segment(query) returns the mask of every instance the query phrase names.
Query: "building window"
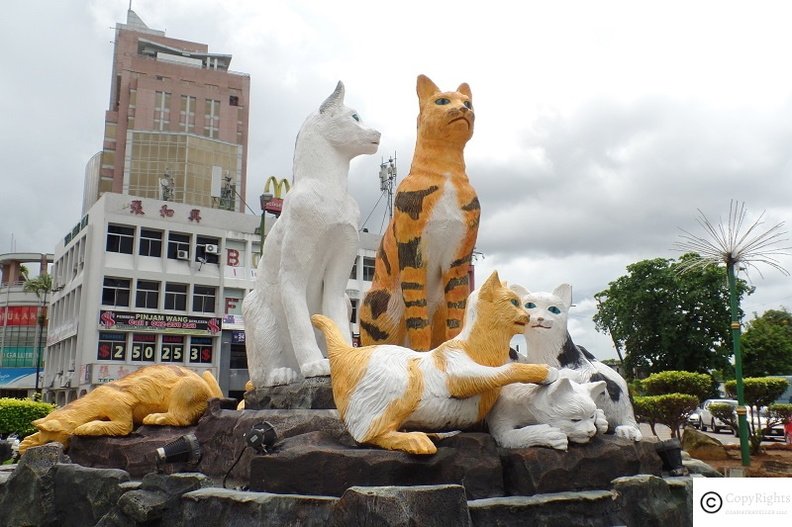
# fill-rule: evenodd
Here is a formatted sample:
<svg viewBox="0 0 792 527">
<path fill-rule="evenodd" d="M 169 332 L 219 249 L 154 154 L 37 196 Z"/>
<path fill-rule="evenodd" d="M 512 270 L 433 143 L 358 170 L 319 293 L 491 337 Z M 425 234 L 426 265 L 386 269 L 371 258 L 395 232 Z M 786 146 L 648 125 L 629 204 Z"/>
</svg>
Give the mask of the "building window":
<svg viewBox="0 0 792 527">
<path fill-rule="evenodd" d="M 194 133 L 195 127 L 195 114 L 196 98 L 188 95 L 182 95 L 181 98 L 180 123 L 180 129 L 185 132 L 190 133 Z"/>
<path fill-rule="evenodd" d="M 106 243 L 106 251 L 119 253 L 132 254 L 134 238 L 135 228 L 130 226 L 109 224 Z"/>
<path fill-rule="evenodd" d="M 97 360 L 113 360 L 124 361 L 126 356 L 126 333 L 118 333 L 100 332 L 99 336 L 97 352 Z"/>
<path fill-rule="evenodd" d="M 168 250 L 167 257 L 170 259 L 176 259 L 189 260 L 190 239 L 190 235 L 171 232 L 168 238 Z"/>
<path fill-rule="evenodd" d="M 204 136 L 211 138 L 218 138 L 219 124 L 220 102 L 219 100 L 207 99 L 205 102 L 205 117 Z"/>
<path fill-rule="evenodd" d="M 230 95 L 229 98 L 229 105 L 234 107 L 239 106 L 239 97 L 235 95 Z"/>
<path fill-rule="evenodd" d="M 102 305 L 129 307 L 130 295 L 130 280 L 128 279 L 105 277 L 104 280 L 102 295 Z"/>
<path fill-rule="evenodd" d="M 248 365 L 245 344 L 241 342 L 241 344 L 232 342 L 230 348 L 230 369 L 247 369 Z"/>
<path fill-rule="evenodd" d="M 349 278 L 351 280 L 357 280 L 357 257 L 354 264 L 353 264 Z"/>
<path fill-rule="evenodd" d="M 173 283 L 166 283 L 165 290 L 165 300 L 164 309 L 171 310 L 186 311 L 187 297 L 187 290 L 188 286 L 187 284 Z"/>
<path fill-rule="evenodd" d="M 160 362 L 184 362 L 184 336 L 166 335 L 162 335 L 162 343 L 160 357 Z"/>
<path fill-rule="evenodd" d="M 211 287 L 195 285 L 193 292 L 193 299 L 192 310 L 198 312 L 211 313 L 215 313 L 215 303 L 216 291 L 214 287 Z"/>
<path fill-rule="evenodd" d="M 373 281 L 374 274 L 375 268 L 375 259 L 370 257 L 363 257 L 363 281 Z"/>
<path fill-rule="evenodd" d="M 147 334 L 133 334 L 131 347 L 130 360 L 144 362 L 155 362 L 156 341 L 157 337 L 155 334 Z"/>
<path fill-rule="evenodd" d="M 351 311 L 350 322 L 353 323 L 358 323 L 357 316 L 359 299 L 350 299 L 352 309 Z"/>
<path fill-rule="evenodd" d="M 212 361 L 213 352 L 212 337 L 201 337 L 193 336 L 191 339 L 189 353 L 189 363 L 211 363 Z"/>
<path fill-rule="evenodd" d="M 214 238 L 201 236 L 197 236 L 196 241 L 196 254 L 195 261 L 202 263 L 210 263 L 215 264 L 219 263 L 219 245 L 220 241 L 218 238 Z"/>
<path fill-rule="evenodd" d="M 136 307 L 141 308 L 154 309 L 158 309 L 160 282 L 138 280 L 137 284 L 136 299 Z"/>
<path fill-rule="evenodd" d="M 169 130 L 170 118 L 170 103 L 171 93 L 158 91 L 155 94 L 154 125 L 155 130 L 164 131 Z"/>
<path fill-rule="evenodd" d="M 139 255 L 144 256 L 161 257 L 162 251 L 162 239 L 163 233 L 160 231 L 149 229 L 141 228 L 140 235 L 140 240 Z"/>
</svg>

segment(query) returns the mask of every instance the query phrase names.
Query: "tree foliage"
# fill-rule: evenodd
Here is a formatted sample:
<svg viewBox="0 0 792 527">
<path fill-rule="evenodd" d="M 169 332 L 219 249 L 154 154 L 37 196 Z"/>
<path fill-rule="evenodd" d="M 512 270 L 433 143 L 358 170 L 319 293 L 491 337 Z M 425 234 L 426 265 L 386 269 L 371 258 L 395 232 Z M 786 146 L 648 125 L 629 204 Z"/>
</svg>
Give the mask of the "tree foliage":
<svg viewBox="0 0 792 527">
<path fill-rule="evenodd" d="M 664 424 L 670 428 L 672 437 L 679 437 L 679 431 L 689 416 L 697 407 L 700 401 L 710 395 L 713 387 L 713 380 L 709 375 L 683 371 L 666 371 L 653 374 L 639 382 L 641 392 L 649 395 L 634 397 L 634 410 L 638 421 L 648 423 L 656 436 L 655 424 Z"/>
<path fill-rule="evenodd" d="M 634 411 L 639 422 L 648 422 L 653 432 L 656 424 L 664 424 L 670 428 L 672 437 L 679 437 L 679 430 L 686 421 L 688 417 L 698 406 L 698 400 L 696 396 L 682 393 L 671 393 L 661 395 L 639 396 L 634 397 Z"/>
<path fill-rule="evenodd" d="M 695 373 L 684 371 L 663 371 L 665 372 L 656 373 L 641 381 L 644 392 L 649 395 L 659 395 L 673 393 L 679 393 L 693 395 L 700 401 L 705 399 L 712 395 L 713 385 L 713 380 L 708 374 Z"/>
<path fill-rule="evenodd" d="M 595 295 L 599 302 L 599 307 L 593 318 L 598 331 L 609 332 L 616 343 L 626 352 L 624 361 L 627 371 L 659 372 L 666 370 L 682 370 L 703 373 L 713 369 L 728 369 L 731 343 L 728 284 L 724 270 L 714 266 L 690 269 L 683 273 L 679 270 L 696 255 L 686 254 L 678 260 L 658 258 L 640 261 L 627 266 L 627 274 L 610 283 L 607 289 Z M 740 298 L 752 289 L 741 279 L 738 283 L 738 294 Z"/>
<path fill-rule="evenodd" d="M 749 322 L 741 339 L 743 350 L 743 370 L 745 375 L 757 377 L 771 375 L 792 374 L 792 313 L 784 309 L 779 310 L 768 310 L 762 315 Z"/>
<path fill-rule="evenodd" d="M 744 389 L 744 401 L 750 409 L 750 415 L 747 420 L 752 453 L 759 453 L 761 448 L 761 442 L 763 438 L 763 428 L 770 427 L 783 422 L 789 417 L 788 412 L 790 405 L 778 405 L 772 404 L 788 389 L 788 382 L 785 378 L 765 377 L 758 378 L 752 377 L 743 379 Z M 729 412 L 718 408 L 711 409 L 713 414 L 736 429 L 738 424 L 731 413 L 733 409 L 729 406 Z M 732 380 L 725 383 L 725 390 L 732 397 L 737 397 L 736 381 Z M 760 416 L 767 418 L 765 426 L 760 426 Z M 769 406 L 772 410 L 768 409 L 766 415 L 761 412 L 762 408 Z"/>
<path fill-rule="evenodd" d="M 37 431 L 32 424 L 32 421 L 46 416 L 54 409 L 54 405 L 48 403 L 38 402 L 28 399 L 24 399 L 0 398 L 0 435 L 5 436 L 14 434 L 22 438 Z"/>
</svg>

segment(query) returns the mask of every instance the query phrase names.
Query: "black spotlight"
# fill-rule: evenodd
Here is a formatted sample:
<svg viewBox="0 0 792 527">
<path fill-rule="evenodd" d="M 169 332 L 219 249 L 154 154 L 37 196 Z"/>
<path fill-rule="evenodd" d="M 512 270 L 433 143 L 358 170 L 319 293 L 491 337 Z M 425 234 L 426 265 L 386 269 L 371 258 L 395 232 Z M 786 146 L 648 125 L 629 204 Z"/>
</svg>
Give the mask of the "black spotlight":
<svg viewBox="0 0 792 527">
<path fill-rule="evenodd" d="M 674 438 L 667 440 L 658 442 L 656 446 L 656 450 L 662 461 L 662 470 L 669 473 L 672 476 L 680 476 L 685 475 L 686 471 L 683 464 L 681 456 L 681 445 L 678 439 Z"/>
<path fill-rule="evenodd" d="M 251 430 L 244 434 L 244 438 L 247 445 L 252 448 L 261 453 L 266 453 L 270 447 L 272 447 L 277 440 L 277 436 L 273 426 L 267 422 L 262 422 L 254 425 Z"/>
<path fill-rule="evenodd" d="M 201 457 L 201 451 L 199 442 L 194 434 L 191 433 L 178 438 L 156 450 L 157 456 L 157 463 L 182 463 L 197 464 Z"/>
<path fill-rule="evenodd" d="M 258 453 L 267 454 L 270 448 L 274 445 L 277 440 L 277 435 L 272 425 L 267 422 L 256 423 L 248 432 L 243 435 L 245 446 L 253 449 Z M 222 483 L 223 488 L 226 488 L 226 482 L 230 474 L 239 462 L 245 452 L 245 448 L 243 448 L 234 462 L 224 476 Z"/>
</svg>

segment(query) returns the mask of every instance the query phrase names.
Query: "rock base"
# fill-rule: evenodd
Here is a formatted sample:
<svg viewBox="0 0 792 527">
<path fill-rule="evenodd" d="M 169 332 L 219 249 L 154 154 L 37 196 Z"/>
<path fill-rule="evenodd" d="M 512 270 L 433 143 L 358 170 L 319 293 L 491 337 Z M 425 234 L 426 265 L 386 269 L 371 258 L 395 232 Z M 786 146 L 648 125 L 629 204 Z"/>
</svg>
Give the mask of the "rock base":
<svg viewBox="0 0 792 527">
<path fill-rule="evenodd" d="M 245 393 L 244 397 L 246 409 L 257 410 L 280 409 L 336 409 L 329 376 L 308 378 L 298 383 L 293 383 L 286 385 L 260 388 Z"/>
</svg>

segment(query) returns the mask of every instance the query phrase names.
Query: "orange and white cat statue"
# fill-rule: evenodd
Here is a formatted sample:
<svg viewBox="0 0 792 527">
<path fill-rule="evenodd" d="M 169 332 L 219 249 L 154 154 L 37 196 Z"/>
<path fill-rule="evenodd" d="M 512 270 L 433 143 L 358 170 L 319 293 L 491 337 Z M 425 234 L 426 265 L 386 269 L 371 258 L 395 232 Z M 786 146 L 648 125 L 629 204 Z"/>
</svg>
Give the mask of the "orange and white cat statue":
<svg viewBox="0 0 792 527">
<path fill-rule="evenodd" d="M 479 201 L 466 173 L 463 148 L 473 135 L 474 119 L 471 90 L 465 82 L 454 91 L 443 92 L 426 76 L 420 75 L 416 81 L 420 108 L 416 144 L 410 173 L 397 187 L 393 217 L 383 237 L 376 259 L 372 286 L 364 299 L 360 315 L 360 336 L 363 345 L 380 344 L 404 345 L 414 350 L 426 351 L 456 336 L 461 329 L 466 299 L 469 293 L 468 272 L 477 235 L 480 215 Z"/>
<path fill-rule="evenodd" d="M 556 381 L 558 371 L 545 365 L 509 363 L 509 343 L 513 335 L 521 333 L 530 319 L 516 294 L 499 281 L 498 273 L 493 273 L 478 291 L 476 311 L 472 324 L 466 324 L 459 336 L 428 352 L 418 352 L 395 345 L 378 345 L 356 348 L 349 346 L 332 320 L 321 315 L 312 315 L 312 323 L 325 333 L 330 364 L 333 395 L 340 416 L 350 434 L 357 442 L 414 454 L 434 454 L 437 448 L 426 433 L 463 429 L 482 421 L 496 402 L 502 386 L 516 382 L 547 383 Z"/>
</svg>

